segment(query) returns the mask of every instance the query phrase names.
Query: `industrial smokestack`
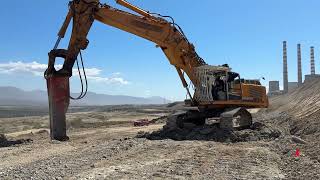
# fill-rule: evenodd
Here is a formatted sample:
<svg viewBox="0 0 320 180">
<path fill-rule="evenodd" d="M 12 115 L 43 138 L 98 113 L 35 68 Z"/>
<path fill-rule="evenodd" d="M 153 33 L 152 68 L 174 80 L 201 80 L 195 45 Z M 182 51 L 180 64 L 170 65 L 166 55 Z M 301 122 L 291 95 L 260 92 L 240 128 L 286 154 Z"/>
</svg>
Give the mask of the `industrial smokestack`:
<svg viewBox="0 0 320 180">
<path fill-rule="evenodd" d="M 314 52 L 314 48 L 312 45 L 311 50 L 311 55 L 310 53 L 311 61 L 311 75 L 315 75 L 315 65 Z"/>
<path fill-rule="evenodd" d="M 301 60 L 302 62 L 301 53 L 301 44 L 298 44 L 297 46 L 298 66 L 298 86 L 301 86 L 302 84 L 302 64 Z"/>
<path fill-rule="evenodd" d="M 283 41 L 283 84 L 284 90 L 283 88 L 284 93 L 287 93 L 288 91 L 288 74 L 287 59 L 287 42 L 285 41 Z"/>
</svg>

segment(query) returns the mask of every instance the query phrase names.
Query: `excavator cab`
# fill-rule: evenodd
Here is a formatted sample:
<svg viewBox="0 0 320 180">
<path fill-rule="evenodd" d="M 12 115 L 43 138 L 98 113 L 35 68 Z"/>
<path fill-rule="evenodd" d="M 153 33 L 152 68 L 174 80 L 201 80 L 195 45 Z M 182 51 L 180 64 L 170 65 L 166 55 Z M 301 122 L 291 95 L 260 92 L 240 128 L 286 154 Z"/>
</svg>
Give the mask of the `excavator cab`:
<svg viewBox="0 0 320 180">
<path fill-rule="evenodd" d="M 255 108 L 259 107 L 263 108 L 268 106 L 268 99 L 266 95 L 266 88 L 257 80 L 249 80 L 241 79 L 240 74 L 232 71 L 229 67 L 225 65 L 219 66 L 215 66 L 205 65 L 197 68 L 197 77 L 200 82 L 195 88 L 195 93 L 193 98 L 197 103 L 199 105 L 208 106 L 212 106 L 216 108 L 220 108 L 236 106 L 242 106 L 248 108 Z"/>
<path fill-rule="evenodd" d="M 266 90 L 258 80 L 248 80 L 242 79 L 238 73 L 231 71 L 228 65 L 216 66 L 205 65 L 198 67 L 196 71 L 199 83 L 195 88 L 195 93 L 193 99 L 196 103 L 197 110 L 189 110 L 185 113 L 180 113 L 176 118 L 177 125 L 182 128 L 184 123 L 182 121 L 190 123 L 191 122 L 195 124 L 204 124 L 206 119 L 217 118 L 221 128 L 228 129 L 241 129 L 249 127 L 252 125 L 252 117 L 250 113 L 247 109 L 252 108 L 264 108 L 268 106 L 268 99 L 266 95 Z"/>
</svg>

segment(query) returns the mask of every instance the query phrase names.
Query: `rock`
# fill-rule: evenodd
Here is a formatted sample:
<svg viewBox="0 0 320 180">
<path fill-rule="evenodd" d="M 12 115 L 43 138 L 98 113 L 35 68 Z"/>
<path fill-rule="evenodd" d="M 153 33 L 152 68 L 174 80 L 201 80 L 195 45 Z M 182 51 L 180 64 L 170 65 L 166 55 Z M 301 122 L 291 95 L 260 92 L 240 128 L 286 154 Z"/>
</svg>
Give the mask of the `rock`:
<svg viewBox="0 0 320 180">
<path fill-rule="evenodd" d="M 259 138 L 255 136 L 252 136 L 247 139 L 250 141 L 258 141 L 259 139 Z"/>
<path fill-rule="evenodd" d="M 307 142 L 299 137 L 295 136 L 292 136 L 292 141 L 296 143 L 303 144 L 307 144 Z"/>
<path fill-rule="evenodd" d="M 44 129 L 42 129 L 36 132 L 34 133 L 37 134 L 49 134 L 48 130 Z"/>
<path fill-rule="evenodd" d="M 251 127 L 251 129 L 256 130 L 257 130 L 261 129 L 264 125 L 262 123 L 258 122 L 254 122 Z"/>
<path fill-rule="evenodd" d="M 54 144 L 61 144 L 63 142 L 55 140 L 51 140 L 51 143 Z"/>
<path fill-rule="evenodd" d="M 152 176 L 157 177 L 161 177 L 161 174 L 156 172 L 157 173 L 153 173 Z"/>
<path fill-rule="evenodd" d="M 4 134 L 0 134 L 0 143 L 6 143 L 7 141 L 6 136 Z"/>
</svg>

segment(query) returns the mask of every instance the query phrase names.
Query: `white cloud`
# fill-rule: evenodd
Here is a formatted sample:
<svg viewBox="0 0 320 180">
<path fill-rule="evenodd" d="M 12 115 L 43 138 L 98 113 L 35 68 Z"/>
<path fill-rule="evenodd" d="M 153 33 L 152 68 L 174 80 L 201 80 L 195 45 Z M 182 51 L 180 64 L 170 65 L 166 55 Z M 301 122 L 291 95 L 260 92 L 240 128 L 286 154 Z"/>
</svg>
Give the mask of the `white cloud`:
<svg viewBox="0 0 320 180">
<path fill-rule="evenodd" d="M 7 74 L 11 74 L 28 73 L 37 76 L 42 76 L 45 69 L 46 69 L 47 65 L 38 63 L 36 62 L 26 63 L 19 61 L 18 62 L 0 63 L 0 73 Z"/>
<path fill-rule="evenodd" d="M 86 75 L 89 76 L 97 76 L 101 75 L 102 70 L 95 68 L 85 68 Z M 73 69 L 73 75 L 78 75 L 78 69 Z M 80 69 L 81 71 L 83 70 L 81 69 Z"/>
<path fill-rule="evenodd" d="M 41 64 L 37 62 L 33 61 L 34 62 L 29 62 L 15 61 L 17 62 L 0 63 L 0 74 L 30 74 L 36 76 L 43 76 L 43 74 L 47 67 L 47 64 Z M 102 74 L 102 70 L 97 68 L 85 68 L 86 73 L 88 80 L 110 84 L 116 84 L 125 85 L 130 84 L 128 81 L 121 77 L 121 73 L 117 72 L 116 73 L 112 73 L 110 77 L 103 77 Z M 78 76 L 78 71 L 75 67 L 75 69 L 73 69 L 73 74 L 74 76 Z M 58 69 L 62 67 L 62 65 L 56 65 L 54 66 Z"/>
<path fill-rule="evenodd" d="M 107 77 L 91 76 L 87 76 L 89 80 L 93 80 L 97 82 L 101 82 L 109 84 L 120 84 L 125 85 L 129 84 L 129 82 L 120 77 Z"/>
</svg>

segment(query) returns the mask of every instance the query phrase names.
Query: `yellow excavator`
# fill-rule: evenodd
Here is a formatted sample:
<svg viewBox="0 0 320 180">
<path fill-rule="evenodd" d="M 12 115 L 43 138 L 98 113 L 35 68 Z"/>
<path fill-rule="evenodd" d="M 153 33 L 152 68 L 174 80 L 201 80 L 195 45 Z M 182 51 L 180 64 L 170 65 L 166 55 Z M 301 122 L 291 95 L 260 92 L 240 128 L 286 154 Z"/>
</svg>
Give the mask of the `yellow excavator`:
<svg viewBox="0 0 320 180">
<path fill-rule="evenodd" d="M 81 50 L 85 50 L 89 43 L 87 35 L 94 21 L 98 21 L 102 23 L 119 29 L 143 38 L 153 42 L 163 51 L 170 63 L 176 69 L 189 98 L 185 100 L 186 110 L 172 115 L 174 122 L 178 127 L 183 128 L 184 123 L 193 123 L 199 125 L 205 124 L 206 119 L 217 118 L 221 128 L 230 129 L 240 129 L 248 127 L 252 124 L 252 119 L 251 114 L 246 110 L 249 108 L 264 108 L 268 107 L 268 99 L 266 93 L 266 88 L 262 86 L 258 80 L 248 80 L 242 79 L 238 73 L 232 71 L 230 67 L 226 64 L 219 66 L 212 66 L 207 64 L 197 53 L 193 44 L 189 42 L 180 26 L 176 24 L 173 18 L 169 16 L 165 16 L 155 13 L 151 13 L 133 5 L 124 0 L 116 0 L 117 3 L 131 10 L 130 12 L 117 9 L 107 4 L 103 4 L 98 0 L 74 0 L 69 3 L 69 11 L 63 24 L 58 34 L 58 39 L 53 49 L 49 53 L 49 58 L 48 67 L 45 73 L 47 84 L 49 101 L 51 138 L 57 140 L 67 140 L 66 129 L 66 114 L 70 100 L 69 79 L 72 75 L 72 69 L 76 62 L 79 70 L 78 55 L 82 59 Z M 65 34 L 71 21 L 73 23 L 70 41 L 67 49 L 58 49 L 58 45 Z M 54 68 L 56 57 L 64 58 L 64 62 L 63 66 L 59 71 Z M 191 80 L 192 84 L 187 83 L 186 76 Z M 82 93 L 77 99 L 84 97 L 86 93 Z M 191 91 L 191 85 L 194 87 Z"/>
</svg>

